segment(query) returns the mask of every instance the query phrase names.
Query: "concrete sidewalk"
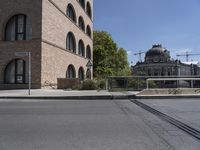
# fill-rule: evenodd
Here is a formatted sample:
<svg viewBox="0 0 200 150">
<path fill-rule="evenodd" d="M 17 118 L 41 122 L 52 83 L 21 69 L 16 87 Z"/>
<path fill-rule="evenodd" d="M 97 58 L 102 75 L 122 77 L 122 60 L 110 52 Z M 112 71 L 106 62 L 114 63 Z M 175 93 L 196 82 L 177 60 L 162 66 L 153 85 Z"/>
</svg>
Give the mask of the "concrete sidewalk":
<svg viewBox="0 0 200 150">
<path fill-rule="evenodd" d="M 32 89 L 31 91 L 31 95 L 28 95 L 28 90 L 0 90 L 0 99 L 61 99 L 65 100 L 69 99 L 74 100 L 89 100 L 108 99 L 128 99 L 132 98 L 141 99 L 172 99 L 176 98 L 180 99 L 187 98 L 200 98 L 200 96 L 199 94 L 195 94 L 169 95 L 136 95 L 140 92 L 136 91 L 129 91 L 113 92 L 109 92 L 105 90 L 99 90 L 101 91 L 93 90 L 79 90 L 81 91 L 75 90 L 70 90 L 50 89 Z"/>
<path fill-rule="evenodd" d="M 181 95 L 135 95 L 136 99 L 180 99 L 191 98 L 200 99 L 200 95 L 194 94 L 184 94 L 186 95 L 183 94 Z"/>
<path fill-rule="evenodd" d="M 179 98 L 177 99 L 190 98 L 198 98 L 199 100 L 200 96 L 200 93 L 198 87 L 197 89 L 193 88 L 195 89 L 189 88 L 179 88 L 175 89 L 145 89 L 142 91 L 136 94 L 137 99 L 172 99 Z"/>
<path fill-rule="evenodd" d="M 35 89 L 31 90 L 31 95 L 28 95 L 28 90 L 0 90 L 0 99 L 123 99 L 134 98 L 135 96 L 138 92 L 110 92 L 103 90 L 99 91 L 95 90 L 79 91 L 69 90 L 49 89 Z"/>
</svg>

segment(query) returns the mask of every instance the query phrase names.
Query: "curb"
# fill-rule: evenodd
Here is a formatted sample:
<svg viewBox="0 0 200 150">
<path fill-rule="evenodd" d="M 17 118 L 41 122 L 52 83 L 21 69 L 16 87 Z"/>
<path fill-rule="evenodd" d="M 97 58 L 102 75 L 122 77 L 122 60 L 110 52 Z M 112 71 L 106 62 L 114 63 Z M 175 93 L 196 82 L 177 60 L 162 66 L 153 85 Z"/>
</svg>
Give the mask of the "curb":
<svg viewBox="0 0 200 150">
<path fill-rule="evenodd" d="M 97 95 L 91 96 L 92 95 L 88 96 L 0 96 L 0 99 L 23 99 L 32 99 L 51 100 L 57 99 L 64 100 L 111 100 L 134 99 L 182 99 L 189 98 L 200 99 L 200 95 L 161 95 L 163 96 L 157 95 L 159 96 L 151 95 L 118 95 Z"/>
<path fill-rule="evenodd" d="M 46 100 L 48 99 L 52 100 L 54 99 L 69 100 L 112 100 L 127 99 L 136 98 L 136 96 L 134 95 L 116 95 L 118 96 L 112 95 L 102 95 L 100 96 L 0 96 L 0 99 L 42 99 Z"/>
<path fill-rule="evenodd" d="M 192 98 L 199 99 L 200 97 L 200 95 L 166 95 L 160 96 L 159 94 L 158 96 L 152 95 L 154 96 L 150 95 L 145 95 L 147 96 L 142 95 L 138 96 L 140 95 L 136 95 L 136 99 L 179 99 L 188 98 Z"/>
</svg>

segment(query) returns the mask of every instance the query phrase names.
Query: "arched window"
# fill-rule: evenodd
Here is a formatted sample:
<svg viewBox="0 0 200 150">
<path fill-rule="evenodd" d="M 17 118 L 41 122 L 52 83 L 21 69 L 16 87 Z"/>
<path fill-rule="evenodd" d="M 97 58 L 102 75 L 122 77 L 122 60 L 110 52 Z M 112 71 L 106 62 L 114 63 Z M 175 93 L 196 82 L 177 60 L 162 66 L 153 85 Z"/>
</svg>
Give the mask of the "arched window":
<svg viewBox="0 0 200 150">
<path fill-rule="evenodd" d="M 85 0 L 79 0 L 79 2 L 83 9 L 85 10 Z"/>
<path fill-rule="evenodd" d="M 92 13 L 91 6 L 89 2 L 87 2 L 87 7 L 86 5 L 87 9 L 86 12 L 89 17 L 92 18 Z"/>
<path fill-rule="evenodd" d="M 86 33 L 91 39 L 91 29 L 89 25 L 87 25 Z"/>
<path fill-rule="evenodd" d="M 84 69 L 81 67 L 80 66 L 78 73 L 79 76 L 78 76 L 81 81 L 84 80 Z"/>
<path fill-rule="evenodd" d="M 67 9 L 67 15 L 72 21 L 76 23 L 76 14 L 74 9 L 72 5 L 70 4 L 68 4 Z"/>
<path fill-rule="evenodd" d="M 25 15 L 21 14 L 17 14 L 19 15 L 16 15 L 10 18 L 6 25 L 5 32 L 5 39 L 6 41 L 23 40 L 28 40 L 32 38 L 32 31 L 31 22 L 29 18 Z"/>
<path fill-rule="evenodd" d="M 86 76 L 87 79 L 91 79 L 91 70 L 89 69 L 87 69 Z"/>
<path fill-rule="evenodd" d="M 78 47 L 79 51 L 79 55 L 83 56 L 84 58 L 85 54 L 85 48 L 84 44 L 82 40 L 80 40 L 79 43 L 79 49 Z"/>
<path fill-rule="evenodd" d="M 76 41 L 74 36 L 72 32 L 69 32 L 67 36 L 66 46 L 67 44 L 66 48 L 69 50 L 74 52 L 75 54 L 76 52 Z"/>
<path fill-rule="evenodd" d="M 79 20 L 79 26 L 84 32 L 85 30 L 85 24 L 83 19 L 80 15 Z"/>
<path fill-rule="evenodd" d="M 13 60 L 9 63 L 8 64 L 6 67 L 6 68 L 4 72 L 4 82 L 7 84 L 24 84 L 25 82 L 25 61 L 21 59 L 16 59 L 14 60 Z"/>
<path fill-rule="evenodd" d="M 76 76 L 75 69 L 73 65 L 69 65 L 67 71 L 67 79 L 74 79 Z"/>
<path fill-rule="evenodd" d="M 91 59 L 91 49 L 89 45 L 88 44 L 86 51 L 86 58 Z"/>
</svg>

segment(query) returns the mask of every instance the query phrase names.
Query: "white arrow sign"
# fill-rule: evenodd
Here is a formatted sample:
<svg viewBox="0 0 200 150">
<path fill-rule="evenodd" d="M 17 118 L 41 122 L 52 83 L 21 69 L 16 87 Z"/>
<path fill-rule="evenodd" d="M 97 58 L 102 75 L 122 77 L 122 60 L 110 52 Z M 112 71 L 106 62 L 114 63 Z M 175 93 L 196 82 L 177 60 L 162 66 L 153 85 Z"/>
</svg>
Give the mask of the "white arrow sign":
<svg viewBox="0 0 200 150">
<path fill-rule="evenodd" d="M 93 66 L 91 61 L 89 60 L 87 64 L 86 65 L 87 68 L 91 68 Z"/>
</svg>

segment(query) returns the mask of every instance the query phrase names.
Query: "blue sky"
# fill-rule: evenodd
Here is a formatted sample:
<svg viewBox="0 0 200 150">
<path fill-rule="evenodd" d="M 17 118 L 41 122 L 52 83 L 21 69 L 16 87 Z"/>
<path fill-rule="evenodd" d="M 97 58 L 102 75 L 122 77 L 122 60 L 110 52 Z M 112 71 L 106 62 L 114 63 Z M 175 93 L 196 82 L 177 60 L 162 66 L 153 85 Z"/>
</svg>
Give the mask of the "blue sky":
<svg viewBox="0 0 200 150">
<path fill-rule="evenodd" d="M 200 0 L 94 0 L 94 30 L 103 30 L 109 32 L 118 46 L 126 49 L 129 55 L 129 62 L 133 61 L 135 63 L 139 58 L 133 54 L 140 50 L 142 51 L 146 51 L 152 47 L 152 44 L 159 43 L 161 44 L 170 51 L 172 57 L 176 60 L 176 54 L 183 54 L 187 51 L 190 53 L 200 53 Z M 188 61 L 200 61 L 200 55 L 198 56 L 190 56 Z M 181 61 L 185 61 L 185 57 L 180 57 Z"/>
</svg>

